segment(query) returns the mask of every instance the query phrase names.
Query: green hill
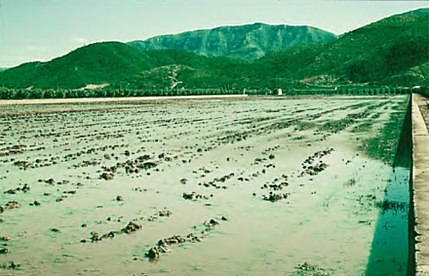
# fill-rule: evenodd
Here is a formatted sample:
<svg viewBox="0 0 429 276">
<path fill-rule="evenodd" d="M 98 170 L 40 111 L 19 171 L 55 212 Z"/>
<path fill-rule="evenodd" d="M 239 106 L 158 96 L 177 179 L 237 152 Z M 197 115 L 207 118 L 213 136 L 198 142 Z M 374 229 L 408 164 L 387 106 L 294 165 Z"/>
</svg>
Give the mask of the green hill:
<svg viewBox="0 0 429 276">
<path fill-rule="evenodd" d="M 27 63 L 4 71 L 0 73 L 0 84 L 9 87 L 17 87 L 21 88 L 25 87 L 54 88 L 58 87 L 65 88 L 78 88 L 93 83 L 111 82 L 125 77 L 155 65 L 151 58 L 132 47 L 120 42 L 104 42 L 89 45 L 75 50 L 64 56 L 52 60 L 48 62 L 37 62 Z"/>
<path fill-rule="evenodd" d="M 317 46 L 309 49 L 295 49 L 271 54 L 259 61 L 266 71 L 273 72 L 284 81 L 299 81 L 303 83 L 318 83 L 322 84 L 343 83 L 368 83 L 411 84 L 416 83 L 421 84 L 428 80 L 428 73 L 421 70 L 409 70 L 416 67 L 421 68 L 427 67 L 429 38 L 428 27 L 429 9 L 422 9 L 389 17 L 345 34 L 335 41 L 326 45 Z M 409 75 L 401 79 L 401 75 Z"/>
<path fill-rule="evenodd" d="M 305 26 L 271 25 L 260 23 L 237 26 L 227 26 L 206 30 L 191 31 L 173 35 L 164 35 L 155 37 L 142 41 L 135 41 L 127 43 L 141 50 L 180 49 L 192 52 L 196 54 L 211 57 L 221 56 L 251 60 L 262 57 L 267 53 L 275 50 L 279 50 L 301 45 L 323 43 L 334 41 L 337 37 L 336 35 L 313 27 Z"/>
<path fill-rule="evenodd" d="M 11 88 L 82 88 L 89 84 L 96 84 L 109 83 L 109 87 L 140 88 L 146 87 L 153 88 L 155 81 L 161 82 L 155 85 L 156 88 L 169 88 L 171 85 L 161 86 L 162 82 L 169 81 L 168 75 L 164 81 L 162 71 L 155 68 L 171 65 L 179 65 L 197 69 L 209 75 L 216 71 L 221 69 L 230 64 L 238 64 L 242 62 L 221 57 L 217 58 L 211 58 L 200 56 L 181 50 L 150 50 L 142 52 L 126 44 L 118 42 L 103 42 L 89 45 L 73 51 L 66 55 L 47 62 L 31 62 L 0 72 L 0 86 L 5 86 Z"/>
<path fill-rule="evenodd" d="M 417 66 L 428 61 L 428 51 L 429 39 L 428 26 L 429 26 L 428 13 L 429 9 L 421 9 L 421 10 L 390 17 L 372 24 L 366 26 L 344 35 L 341 39 L 333 43 L 328 49 L 318 56 L 318 61 L 314 63 L 307 69 L 316 71 L 320 73 L 329 72 L 341 80 L 349 80 L 353 82 L 368 82 L 379 81 L 399 73 L 406 71 L 412 67 Z"/>
<path fill-rule="evenodd" d="M 240 80 L 250 63 L 242 60 L 233 59 L 225 57 L 205 57 L 181 50 L 149 50 L 142 53 L 151 57 L 156 65 L 147 70 L 143 70 L 114 83 L 111 87 L 116 88 L 143 89 L 160 89 L 183 88 L 217 88 L 222 87 L 235 80 Z"/>
</svg>

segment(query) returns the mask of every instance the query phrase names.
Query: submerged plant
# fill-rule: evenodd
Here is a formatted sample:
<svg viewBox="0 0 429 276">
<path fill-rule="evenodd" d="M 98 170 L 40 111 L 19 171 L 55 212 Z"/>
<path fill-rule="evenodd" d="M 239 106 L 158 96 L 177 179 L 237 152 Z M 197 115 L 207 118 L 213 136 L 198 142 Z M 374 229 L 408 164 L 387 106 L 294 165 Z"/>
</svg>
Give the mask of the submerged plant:
<svg viewBox="0 0 429 276">
<path fill-rule="evenodd" d="M 324 269 L 320 268 L 318 265 L 312 264 L 306 261 L 304 263 L 300 264 L 296 267 L 297 271 L 297 275 L 306 276 L 322 276 L 331 275 Z"/>
<path fill-rule="evenodd" d="M 393 212 L 401 211 L 405 211 L 407 207 L 407 203 L 403 202 L 393 201 L 387 200 L 383 200 L 381 201 L 377 201 L 375 202 L 375 206 L 381 209 L 382 209 L 383 212 L 390 210 L 395 211 Z"/>
<path fill-rule="evenodd" d="M 353 179 L 350 179 L 346 182 L 344 184 L 345 187 L 352 187 L 356 185 L 357 181 L 355 178 L 351 178 Z"/>
</svg>

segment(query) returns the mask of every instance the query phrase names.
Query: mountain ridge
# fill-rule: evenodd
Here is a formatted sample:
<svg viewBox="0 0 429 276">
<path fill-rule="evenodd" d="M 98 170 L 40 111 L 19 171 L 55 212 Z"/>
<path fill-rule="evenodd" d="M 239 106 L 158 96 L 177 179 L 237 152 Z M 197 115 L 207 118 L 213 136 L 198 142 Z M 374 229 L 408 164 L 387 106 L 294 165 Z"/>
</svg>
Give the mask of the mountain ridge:
<svg viewBox="0 0 429 276">
<path fill-rule="evenodd" d="M 256 23 L 241 25 L 221 26 L 210 29 L 202 29 L 175 34 L 161 35 L 144 40 L 137 40 L 126 43 L 140 50 L 159 49 L 180 49 L 189 51 L 197 54 L 211 57 L 220 56 L 224 56 L 249 60 L 253 60 L 263 56 L 270 51 L 284 49 L 294 46 L 299 45 L 331 42 L 337 38 L 336 35 L 318 28 L 303 25 L 299 26 L 294 26 L 282 24 L 274 25 L 256 22 Z"/>
</svg>

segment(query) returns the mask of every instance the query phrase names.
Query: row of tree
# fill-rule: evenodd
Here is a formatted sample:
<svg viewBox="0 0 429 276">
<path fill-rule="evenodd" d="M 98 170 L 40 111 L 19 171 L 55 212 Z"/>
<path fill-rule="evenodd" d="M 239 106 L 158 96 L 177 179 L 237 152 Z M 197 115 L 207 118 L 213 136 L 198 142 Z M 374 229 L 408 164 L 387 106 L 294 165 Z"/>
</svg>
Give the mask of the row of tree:
<svg viewBox="0 0 429 276">
<path fill-rule="evenodd" d="M 276 88 L 254 89 L 239 89 L 230 87 L 217 89 L 163 89 L 152 90 L 130 89 L 96 89 L 86 90 L 64 89 L 15 89 L 0 87 L 0 99 L 39 99 L 62 98 L 91 98 L 114 97 L 134 97 L 157 96 L 174 96 L 197 95 L 226 95 L 237 94 L 260 95 L 278 95 L 280 90 Z M 428 95 L 428 88 L 388 87 L 375 87 L 371 88 L 359 87 L 330 87 L 328 88 L 286 88 L 281 90 L 281 95 L 395 95 L 408 94 L 412 92 L 417 92 Z"/>
<path fill-rule="evenodd" d="M 175 90 L 151 90 L 129 89 L 97 89 L 85 90 L 63 89 L 33 89 L 29 90 L 25 89 L 15 89 L 0 87 L 0 99 L 39 99 L 62 98 L 92 98 L 115 97 L 134 97 L 157 96 L 171 96 L 194 95 L 212 95 L 235 94 L 240 91 L 220 89 L 199 89 L 185 90 L 181 89 Z"/>
</svg>

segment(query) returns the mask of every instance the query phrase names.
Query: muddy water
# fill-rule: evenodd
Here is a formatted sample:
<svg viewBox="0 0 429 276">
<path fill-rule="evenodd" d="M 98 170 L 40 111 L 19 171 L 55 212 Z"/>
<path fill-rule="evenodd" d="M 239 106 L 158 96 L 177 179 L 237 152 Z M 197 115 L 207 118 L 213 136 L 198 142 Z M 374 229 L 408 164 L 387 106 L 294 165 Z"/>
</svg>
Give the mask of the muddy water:
<svg viewBox="0 0 429 276">
<path fill-rule="evenodd" d="M 245 99 L 178 100 L 149 103 L 4 106 L 0 109 L 0 204 L 3 208 L 0 218 L 0 249 L 6 249 L 7 254 L 0 254 L 1 275 L 374 275 L 406 275 L 408 193 L 409 169 L 392 167 L 377 159 L 367 157 L 365 151 L 359 150 L 368 140 L 377 138 L 392 115 L 405 112 L 407 98 L 399 96 L 388 98 L 341 97 L 295 99 L 250 97 Z M 163 253 L 156 259 L 150 259 L 144 255 L 161 240 L 178 234 L 186 241 L 168 245 L 169 253 Z M 143 227 L 126 233 L 125 228 L 131 221 Z M 94 238 L 96 232 L 99 237 L 110 232 L 114 233 L 100 239 Z"/>
</svg>

